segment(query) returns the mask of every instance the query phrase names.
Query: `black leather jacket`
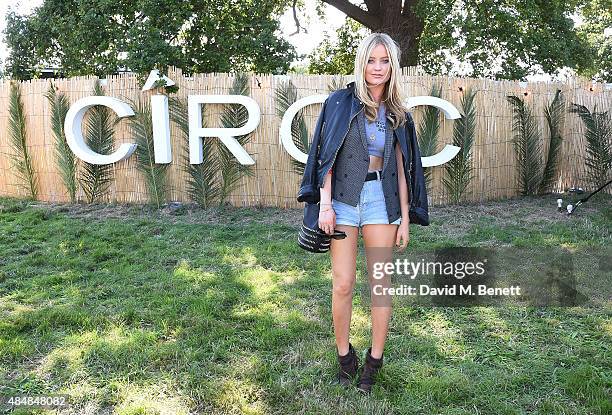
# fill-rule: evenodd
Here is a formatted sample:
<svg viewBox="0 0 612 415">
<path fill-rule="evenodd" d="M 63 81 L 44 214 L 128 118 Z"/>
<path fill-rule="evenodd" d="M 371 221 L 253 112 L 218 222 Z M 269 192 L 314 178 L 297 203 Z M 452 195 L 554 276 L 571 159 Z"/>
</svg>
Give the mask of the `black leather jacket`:
<svg viewBox="0 0 612 415">
<path fill-rule="evenodd" d="M 302 180 L 297 198 L 298 202 L 316 203 L 320 201 L 320 189 L 323 185 L 325 177 L 334 164 L 337 154 L 343 143 L 353 117 L 363 109 L 364 105 L 354 94 L 354 82 L 350 82 L 346 88 L 335 91 L 326 99 L 319 115 Z M 395 137 L 399 142 L 403 156 L 404 168 L 410 199 L 409 218 L 410 222 L 425 226 L 429 225 L 428 205 L 425 182 L 414 122 L 410 114 L 406 113 L 408 122 L 394 130 Z"/>
</svg>

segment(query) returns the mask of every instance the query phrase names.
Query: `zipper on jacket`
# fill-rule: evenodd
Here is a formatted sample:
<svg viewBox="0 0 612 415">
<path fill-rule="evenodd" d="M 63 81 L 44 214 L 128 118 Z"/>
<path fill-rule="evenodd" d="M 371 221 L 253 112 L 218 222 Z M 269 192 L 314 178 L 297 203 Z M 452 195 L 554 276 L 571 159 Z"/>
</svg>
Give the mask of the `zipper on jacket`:
<svg viewBox="0 0 612 415">
<path fill-rule="evenodd" d="M 409 204 L 409 209 L 413 204 L 413 197 L 414 197 L 411 184 L 411 173 L 412 163 L 413 161 L 411 156 L 411 158 L 409 168 L 407 172 L 408 178 L 407 185 L 408 183 L 409 197 L 410 197 Z"/>
<path fill-rule="evenodd" d="M 329 172 L 333 167 L 336 158 L 340 148 L 341 148 L 343 143 L 347 136 L 350 129 L 351 124 L 353 120 L 363 109 L 363 107 L 351 117 L 348 128 L 341 141 L 340 144 L 336 150 L 331 164 L 330 165 L 329 169 L 327 171 L 323 176 L 325 178 Z M 321 183 L 319 183 L 319 188 L 322 188 Z"/>
<path fill-rule="evenodd" d="M 410 165 L 408 171 L 408 187 L 410 195 L 410 201 L 409 206 L 411 206 L 413 205 L 413 201 L 414 195 L 412 190 L 411 179 L 411 172 L 412 164 L 412 160 L 411 158 Z"/>
</svg>

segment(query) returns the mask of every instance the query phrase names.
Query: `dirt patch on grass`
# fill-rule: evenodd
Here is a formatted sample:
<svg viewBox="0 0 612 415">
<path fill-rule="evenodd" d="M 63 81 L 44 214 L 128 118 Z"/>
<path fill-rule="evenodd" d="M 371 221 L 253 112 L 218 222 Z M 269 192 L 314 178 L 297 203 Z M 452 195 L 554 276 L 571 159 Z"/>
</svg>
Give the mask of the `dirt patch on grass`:
<svg viewBox="0 0 612 415">
<path fill-rule="evenodd" d="M 495 225 L 523 224 L 547 222 L 564 222 L 580 220 L 593 214 L 600 212 L 606 205 L 606 200 L 610 201 L 611 197 L 607 195 L 601 200 L 580 206 L 573 215 L 569 216 L 564 209 L 563 213 L 557 210 L 557 199 L 561 197 L 563 201 L 563 209 L 570 202 L 575 203 L 573 199 L 557 195 L 548 195 L 537 197 L 524 197 L 488 202 L 430 207 L 430 216 L 432 220 L 455 224 L 472 224 L 491 219 Z"/>
<path fill-rule="evenodd" d="M 96 220 L 119 219 L 147 219 L 160 220 L 171 223 L 190 223 L 229 224 L 236 225 L 253 223 L 297 225 L 302 222 L 302 209 L 284 209 L 269 207 L 236 207 L 230 206 L 202 208 L 194 204 L 176 204 L 165 206 L 160 210 L 146 205 L 122 205 L 100 204 L 83 205 L 79 204 L 56 204 L 41 202 L 36 202 L 28 205 L 35 208 L 43 209 L 51 213 L 63 214 L 69 217 Z"/>
<path fill-rule="evenodd" d="M 60 213 L 70 217 L 94 220 L 119 219 L 152 219 L 172 223 L 229 224 L 234 225 L 247 224 L 255 222 L 263 224 L 280 224 L 297 227 L 301 224 L 303 208 L 286 209 L 270 207 L 239 207 L 229 206 L 202 208 L 194 204 L 169 204 L 158 210 L 148 205 L 84 204 L 56 204 L 41 202 L 30 202 L 28 206 L 44 209 L 51 213 Z M 503 226 L 519 224 L 523 226 L 545 222 L 573 222 L 587 220 L 591 216 L 607 208 L 612 200 L 612 196 L 605 194 L 596 196 L 570 216 L 563 212 L 557 212 L 556 198 L 562 197 L 564 201 L 563 207 L 578 200 L 575 196 L 555 195 L 519 197 L 505 200 L 429 207 L 430 221 L 432 225 L 453 225 L 453 232 L 464 233 L 476 223 L 491 222 L 491 224 Z"/>
</svg>

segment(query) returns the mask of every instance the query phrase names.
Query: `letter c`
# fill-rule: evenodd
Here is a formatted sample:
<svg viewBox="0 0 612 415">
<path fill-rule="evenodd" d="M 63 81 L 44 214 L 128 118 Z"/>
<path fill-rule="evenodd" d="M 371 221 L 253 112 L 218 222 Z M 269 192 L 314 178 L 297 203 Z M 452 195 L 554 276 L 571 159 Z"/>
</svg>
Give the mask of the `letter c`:
<svg viewBox="0 0 612 415">
<path fill-rule="evenodd" d="M 66 136 L 67 144 L 77 157 L 91 164 L 100 165 L 111 164 L 127 158 L 133 153 L 137 146 L 135 143 L 126 143 L 121 145 L 116 151 L 109 155 L 104 155 L 94 152 L 85 142 L 82 133 L 82 124 L 85 114 L 89 108 L 98 105 L 102 105 L 110 108 L 121 118 L 135 115 L 130 106 L 121 100 L 112 97 L 102 96 L 91 96 L 80 99 L 73 104 L 67 113 L 64 124 L 64 128 Z"/>
<path fill-rule="evenodd" d="M 405 103 L 407 108 L 411 108 L 420 105 L 426 105 L 433 106 L 441 110 L 447 119 L 456 119 L 461 118 L 461 115 L 455 106 L 450 102 L 440 98 L 429 96 L 415 96 L 407 99 Z M 422 167 L 429 167 L 443 164 L 454 158 L 460 150 L 460 147 L 452 145 L 446 144 L 444 148 L 438 153 L 431 156 L 421 158 L 422 163 Z"/>
<path fill-rule="evenodd" d="M 293 141 L 291 130 L 292 123 L 294 118 L 301 109 L 309 105 L 319 103 L 323 103 L 328 96 L 329 95 L 312 95 L 295 101 L 286 111 L 282 118 L 280 129 L 280 143 L 293 158 L 303 163 L 307 162 L 308 155 L 299 150 Z"/>
</svg>

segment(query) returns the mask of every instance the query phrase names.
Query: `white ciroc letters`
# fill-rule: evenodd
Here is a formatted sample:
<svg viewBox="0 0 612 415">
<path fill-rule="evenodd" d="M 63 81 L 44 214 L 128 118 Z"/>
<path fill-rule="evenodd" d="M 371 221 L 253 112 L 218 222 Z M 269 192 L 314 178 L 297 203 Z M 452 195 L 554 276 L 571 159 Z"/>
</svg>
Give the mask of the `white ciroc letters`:
<svg viewBox="0 0 612 415">
<path fill-rule="evenodd" d="M 168 101 L 168 97 L 164 95 L 153 95 L 151 98 L 151 107 L 153 134 L 155 159 L 155 163 L 162 164 L 171 163 L 172 159 L 171 151 L 170 130 L 169 114 Z"/>
<path fill-rule="evenodd" d="M 203 149 L 200 137 L 219 137 L 241 164 L 246 165 L 256 164 L 250 156 L 234 137 L 247 134 L 255 130 L 259 124 L 261 114 L 260 109 L 256 101 L 249 97 L 238 95 L 194 95 L 188 97 L 189 139 L 189 144 L 190 164 L 201 164 L 203 161 Z M 244 126 L 236 128 L 203 128 L 202 121 L 201 105 L 206 103 L 236 103 L 245 106 L 248 112 L 248 120 Z"/>
<path fill-rule="evenodd" d="M 295 115 L 303 108 L 309 105 L 324 102 L 328 95 L 313 95 L 298 100 L 287 109 L 282 119 L 280 129 L 280 141 L 290 155 L 294 158 L 303 163 L 307 162 L 308 155 L 299 150 L 295 145 L 292 138 L 291 127 Z M 447 119 L 456 119 L 461 118 L 460 113 L 453 104 L 440 98 L 429 96 L 418 96 L 407 99 L 405 103 L 408 109 L 420 105 L 429 105 L 441 109 Z M 444 164 L 456 156 L 461 147 L 447 144 L 440 152 L 432 156 L 421 158 L 423 167 L 427 167 Z"/>
<path fill-rule="evenodd" d="M 408 109 L 420 105 L 427 105 L 439 108 L 444 114 L 447 119 L 458 119 L 462 117 L 459 112 L 453 104 L 443 99 L 431 96 L 415 96 L 407 99 L 405 103 Z M 447 144 L 441 151 L 434 155 L 421 158 L 422 163 L 422 167 L 429 167 L 443 164 L 449 161 L 457 155 L 460 150 L 460 147 Z"/>
<path fill-rule="evenodd" d="M 280 129 L 280 143 L 293 158 L 303 163 L 307 162 L 308 155 L 299 150 L 293 141 L 292 137 L 291 128 L 293 120 L 297 113 L 303 108 L 309 105 L 317 103 L 323 103 L 327 97 L 327 95 L 313 95 L 298 100 L 290 106 L 282 117 Z"/>
<path fill-rule="evenodd" d="M 115 98 L 103 96 L 91 96 L 80 99 L 73 104 L 67 113 L 65 120 L 64 127 L 67 143 L 77 157 L 91 164 L 101 165 L 106 164 L 111 164 L 127 158 L 133 153 L 136 148 L 136 144 L 123 144 L 113 153 L 109 155 L 103 155 L 95 152 L 88 147 L 84 140 L 82 133 L 82 124 L 85 113 L 90 108 L 96 105 L 102 105 L 111 108 L 121 118 L 134 115 L 134 112 L 128 104 Z"/>
<path fill-rule="evenodd" d="M 258 127 L 261 116 L 260 108 L 256 101 L 249 97 L 240 95 L 190 95 L 188 100 L 189 144 L 189 158 L 191 164 L 201 164 L 203 160 L 202 137 L 219 137 L 223 143 L 242 165 L 251 165 L 256 163 L 234 137 L 248 134 Z M 68 145 L 78 158 L 92 164 L 111 164 L 127 158 L 136 150 L 136 143 L 123 144 L 113 153 L 109 155 L 98 154 L 88 147 L 82 135 L 82 121 L 87 110 L 96 105 L 103 105 L 112 109 L 120 118 L 135 115 L 129 104 L 115 98 L 104 96 L 90 96 L 77 101 L 69 108 L 64 125 Z M 155 163 L 163 164 L 172 162 L 168 97 L 164 95 L 152 95 L 151 102 Z M 248 110 L 248 121 L 243 126 L 234 128 L 205 128 L 202 124 L 202 104 L 241 104 Z M 298 149 L 292 139 L 291 126 L 294 118 L 301 109 L 309 105 L 324 102 L 328 95 L 313 95 L 298 100 L 289 107 L 282 118 L 280 128 L 280 142 L 291 157 L 303 163 L 307 162 L 308 155 Z M 410 108 L 420 105 L 429 105 L 439 108 L 449 120 L 461 118 L 459 111 L 448 101 L 430 96 L 419 96 L 406 99 L 406 106 Z M 446 145 L 440 152 L 432 156 L 422 158 L 423 168 L 444 164 L 456 156 L 461 147 Z"/>
</svg>

